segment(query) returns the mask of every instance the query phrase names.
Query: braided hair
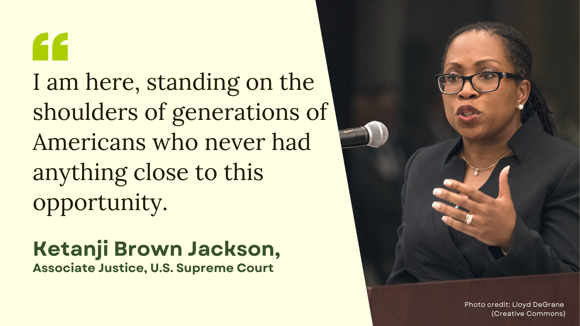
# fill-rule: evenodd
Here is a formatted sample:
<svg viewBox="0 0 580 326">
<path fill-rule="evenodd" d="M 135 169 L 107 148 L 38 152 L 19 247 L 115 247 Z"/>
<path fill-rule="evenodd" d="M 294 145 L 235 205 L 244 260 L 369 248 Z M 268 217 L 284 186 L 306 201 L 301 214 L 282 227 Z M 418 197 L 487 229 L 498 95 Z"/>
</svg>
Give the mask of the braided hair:
<svg viewBox="0 0 580 326">
<path fill-rule="evenodd" d="M 450 45 L 456 37 L 466 32 L 473 31 L 486 31 L 494 34 L 500 36 L 508 52 L 509 57 L 517 73 L 530 82 L 531 87 L 529 96 L 521 113 L 521 122 L 523 123 L 529 119 L 534 113 L 537 113 L 543 126 L 544 131 L 552 135 L 557 135 L 556 127 L 551 115 L 552 114 L 547 105 L 536 84 L 531 79 L 533 58 L 530 48 L 524 41 L 522 35 L 516 30 L 499 22 L 479 22 L 464 26 L 453 33 L 449 38 L 445 47 L 442 63 L 442 71 L 447 54 Z"/>
</svg>

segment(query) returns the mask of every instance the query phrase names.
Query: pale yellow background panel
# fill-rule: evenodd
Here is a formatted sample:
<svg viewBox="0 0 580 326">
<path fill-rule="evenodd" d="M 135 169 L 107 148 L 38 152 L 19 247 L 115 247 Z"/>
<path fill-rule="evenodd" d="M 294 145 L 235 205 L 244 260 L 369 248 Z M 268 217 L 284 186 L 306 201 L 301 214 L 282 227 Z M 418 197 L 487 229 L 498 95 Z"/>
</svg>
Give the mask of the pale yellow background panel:
<svg viewBox="0 0 580 326">
<path fill-rule="evenodd" d="M 163 1 L 150 6 L 143 2 L 102 1 L 93 3 L 51 1 L 34 3 L 14 2 L 2 12 L 3 41 L 1 90 L 2 98 L 2 246 L 2 302 L 1 325 L 164 325 L 185 324 L 212 325 L 371 325 L 336 123 L 315 1 Z M 33 273 L 34 265 L 72 264 L 123 264 L 142 265 L 149 270 L 152 263 L 200 265 L 274 265 L 274 273 L 67 273 Z M 299 121 L 187 121 L 180 127 L 172 125 L 172 110 L 177 107 L 261 107 L 299 107 Z M 154 218 L 151 211 L 72 211 L 47 218 L 47 211 L 36 211 L 31 204 L 37 198 L 92 198 L 96 197 L 133 198 L 137 195 L 163 199 Z M 39 133 L 46 137 L 119 137 L 145 138 L 146 151 L 32 151 Z M 137 121 L 33 121 L 33 110 L 46 102 L 53 108 L 95 106 L 101 101 L 105 107 L 137 107 Z M 225 78 L 240 76 L 239 95 L 229 97 L 226 91 L 146 91 L 148 77 L 198 77 L 203 72 Z M 113 181 L 71 181 L 33 181 L 33 170 L 38 167 L 68 168 L 83 162 L 89 167 L 127 167 L 127 184 L 119 188 Z M 221 245 L 227 240 L 234 244 L 271 244 L 281 257 L 187 257 L 191 243 Z M 97 261 L 92 257 L 34 257 L 33 241 L 46 241 L 50 244 L 94 244 L 105 239 L 109 241 L 109 256 Z M 67 61 L 32 62 L 32 43 L 37 34 L 49 32 L 48 46 L 57 34 L 69 32 Z M 114 241 L 151 245 L 180 244 L 184 249 L 182 257 L 114 257 Z M 261 151 L 204 151 L 206 137 L 265 137 Z M 136 181 L 130 173 L 149 162 L 154 167 L 188 168 L 188 181 Z M 131 77 L 140 91 L 86 91 L 86 72 L 93 77 Z M 151 137 L 170 137 L 171 133 L 199 140 L 195 151 L 156 151 Z M 263 181 L 225 181 L 223 168 L 236 162 L 242 167 L 262 168 Z M 274 131 L 280 138 L 303 138 L 309 133 L 310 151 L 271 151 Z M 315 81 L 313 91 L 281 91 L 279 77 L 291 73 L 302 79 L 309 77 Z M 46 91 L 47 77 L 77 77 L 79 91 Z M 249 91 L 243 83 L 250 77 L 271 77 L 272 91 Z M 164 121 L 148 121 L 143 117 L 146 109 L 167 101 Z M 305 111 L 328 101 L 325 121 L 309 121 Z M 197 166 L 216 168 L 218 175 L 214 181 L 197 181 L 195 170 Z M 39 73 L 40 90 L 34 91 L 34 73 Z"/>
</svg>

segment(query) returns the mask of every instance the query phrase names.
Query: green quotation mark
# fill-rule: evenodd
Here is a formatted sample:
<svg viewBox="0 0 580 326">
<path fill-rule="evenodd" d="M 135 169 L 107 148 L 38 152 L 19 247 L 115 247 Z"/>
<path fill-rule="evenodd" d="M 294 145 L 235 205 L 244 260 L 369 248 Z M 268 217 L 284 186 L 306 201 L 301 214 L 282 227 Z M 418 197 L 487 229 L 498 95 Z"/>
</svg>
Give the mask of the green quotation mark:
<svg viewBox="0 0 580 326">
<path fill-rule="evenodd" d="M 62 45 L 61 43 L 68 40 L 68 33 L 61 33 L 54 38 L 52 45 L 52 61 L 68 61 L 68 45 Z M 34 39 L 33 46 L 33 61 L 47 61 L 49 56 L 49 45 L 42 45 L 41 43 L 49 39 L 48 33 L 41 33 Z"/>
</svg>

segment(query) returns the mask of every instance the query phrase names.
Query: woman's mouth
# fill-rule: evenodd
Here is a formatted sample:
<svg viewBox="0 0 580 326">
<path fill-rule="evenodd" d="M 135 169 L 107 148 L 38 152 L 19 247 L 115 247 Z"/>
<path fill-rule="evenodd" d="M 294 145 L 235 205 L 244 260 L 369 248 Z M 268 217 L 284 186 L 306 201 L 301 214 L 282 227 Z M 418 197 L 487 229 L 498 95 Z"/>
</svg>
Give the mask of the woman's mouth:
<svg viewBox="0 0 580 326">
<path fill-rule="evenodd" d="M 474 107 L 470 105 L 463 105 L 458 108 L 456 112 L 456 116 L 458 120 L 464 123 L 472 123 L 476 121 L 479 117 L 481 113 L 481 112 Z"/>
</svg>

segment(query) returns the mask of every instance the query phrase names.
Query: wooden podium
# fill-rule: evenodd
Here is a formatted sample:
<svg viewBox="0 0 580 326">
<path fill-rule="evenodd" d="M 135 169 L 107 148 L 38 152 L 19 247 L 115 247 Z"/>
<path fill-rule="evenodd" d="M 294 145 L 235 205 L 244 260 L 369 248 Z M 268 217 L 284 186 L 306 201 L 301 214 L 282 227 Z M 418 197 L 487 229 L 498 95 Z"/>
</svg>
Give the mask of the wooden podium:
<svg viewBox="0 0 580 326">
<path fill-rule="evenodd" d="M 579 273 L 574 273 L 530 276 L 494 278 L 395 285 L 389 285 L 367 288 L 372 318 L 374 326 L 393 325 L 399 326 L 446 325 L 452 326 L 527 325 L 559 325 L 579 325 Z M 563 304 L 563 307 L 553 307 L 552 304 Z"/>
</svg>

